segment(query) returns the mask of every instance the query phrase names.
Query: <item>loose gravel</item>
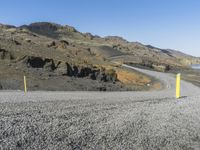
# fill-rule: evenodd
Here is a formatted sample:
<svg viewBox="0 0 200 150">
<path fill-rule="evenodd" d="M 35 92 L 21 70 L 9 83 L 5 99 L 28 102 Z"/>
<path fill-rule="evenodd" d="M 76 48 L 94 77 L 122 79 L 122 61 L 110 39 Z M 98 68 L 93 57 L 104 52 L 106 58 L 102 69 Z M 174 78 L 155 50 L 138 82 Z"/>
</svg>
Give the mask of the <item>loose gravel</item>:
<svg viewBox="0 0 200 150">
<path fill-rule="evenodd" d="M 118 149 L 200 149 L 200 91 L 198 87 L 184 81 L 181 82 L 181 87 L 182 98 L 177 100 L 175 98 L 175 79 L 173 75 L 134 68 L 129 66 L 123 65 L 126 67 L 132 68 L 157 78 L 164 82 L 166 87 L 161 91 L 137 92 L 44 92 L 40 91 L 36 92 L 29 92 L 25 95 L 22 91 L 4 91 L 0 92 L 0 149 L 53 149 Z"/>
</svg>

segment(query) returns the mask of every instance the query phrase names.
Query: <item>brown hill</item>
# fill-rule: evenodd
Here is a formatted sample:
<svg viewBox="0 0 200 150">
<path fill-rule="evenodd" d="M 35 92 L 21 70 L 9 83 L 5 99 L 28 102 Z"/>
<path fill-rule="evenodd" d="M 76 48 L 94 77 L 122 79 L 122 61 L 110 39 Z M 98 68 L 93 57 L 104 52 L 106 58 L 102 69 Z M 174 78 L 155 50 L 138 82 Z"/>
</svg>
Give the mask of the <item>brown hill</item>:
<svg viewBox="0 0 200 150">
<path fill-rule="evenodd" d="M 189 64 L 199 62 L 199 59 L 191 56 L 177 54 L 177 52 L 169 50 L 163 50 L 149 46 L 134 42 L 129 42 L 119 37 L 108 37 L 102 38 L 98 36 L 94 36 L 89 33 L 82 33 L 70 26 L 63 26 L 58 24 L 45 22 L 41 22 L 18 27 L 7 25 L 0 25 L 0 80 L 1 88 L 6 89 L 23 89 L 22 80 L 23 75 L 26 75 L 28 79 L 28 87 L 32 90 L 138 90 L 152 88 L 155 83 L 153 79 L 137 72 L 134 72 L 123 68 L 119 65 L 114 64 L 113 62 L 130 63 L 138 65 L 145 65 L 163 71 L 173 66 L 184 67 Z"/>
</svg>

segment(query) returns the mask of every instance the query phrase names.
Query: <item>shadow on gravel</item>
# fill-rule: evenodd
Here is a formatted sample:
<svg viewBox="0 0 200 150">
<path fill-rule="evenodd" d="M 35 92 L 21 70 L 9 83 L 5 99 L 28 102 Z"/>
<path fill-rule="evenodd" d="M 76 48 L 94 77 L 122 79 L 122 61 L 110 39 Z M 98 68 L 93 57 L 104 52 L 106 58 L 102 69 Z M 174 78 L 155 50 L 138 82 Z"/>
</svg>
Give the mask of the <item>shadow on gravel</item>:
<svg viewBox="0 0 200 150">
<path fill-rule="evenodd" d="M 156 103 L 164 102 L 174 100 L 174 98 L 173 97 L 169 97 L 167 98 L 158 98 L 152 99 L 148 99 L 133 101 L 135 103 L 142 103 L 146 102 L 155 104 Z"/>
<path fill-rule="evenodd" d="M 188 97 L 189 96 L 181 96 L 180 99 L 184 99 Z"/>
</svg>

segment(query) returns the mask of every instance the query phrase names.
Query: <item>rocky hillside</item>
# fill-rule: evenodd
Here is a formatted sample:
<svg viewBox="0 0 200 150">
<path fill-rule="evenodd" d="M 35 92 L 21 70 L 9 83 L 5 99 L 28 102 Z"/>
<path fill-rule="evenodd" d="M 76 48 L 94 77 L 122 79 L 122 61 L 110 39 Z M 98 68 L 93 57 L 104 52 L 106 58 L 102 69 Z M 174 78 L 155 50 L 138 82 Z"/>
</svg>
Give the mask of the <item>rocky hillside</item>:
<svg viewBox="0 0 200 150">
<path fill-rule="evenodd" d="M 155 80 L 140 73 L 131 71 L 121 67 L 119 63 L 131 63 L 131 64 L 147 66 L 157 70 L 164 71 L 173 67 L 185 67 L 190 64 L 200 62 L 199 59 L 171 50 L 164 50 L 134 42 L 129 42 L 119 37 L 107 37 L 103 38 L 87 33 L 82 33 L 78 31 L 73 27 L 69 26 L 63 26 L 58 24 L 43 22 L 17 27 L 8 25 L 0 25 L 0 88 L 5 89 L 23 89 L 22 80 L 24 75 L 26 75 L 28 79 L 28 86 L 30 90 L 114 90 L 141 90 L 160 87 Z"/>
</svg>

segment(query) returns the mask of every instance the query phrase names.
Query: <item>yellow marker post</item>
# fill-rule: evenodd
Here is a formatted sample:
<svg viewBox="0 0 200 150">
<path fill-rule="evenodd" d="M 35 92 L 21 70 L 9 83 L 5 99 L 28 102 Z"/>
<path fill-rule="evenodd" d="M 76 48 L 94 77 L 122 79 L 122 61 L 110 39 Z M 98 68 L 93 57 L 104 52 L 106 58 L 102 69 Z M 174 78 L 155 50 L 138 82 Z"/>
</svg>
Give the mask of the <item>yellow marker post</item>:
<svg viewBox="0 0 200 150">
<path fill-rule="evenodd" d="M 24 76 L 24 89 L 25 95 L 27 92 L 27 85 L 26 80 L 26 76 Z"/>
<path fill-rule="evenodd" d="M 180 73 L 176 75 L 176 98 L 179 99 L 180 97 L 180 84 L 181 78 L 181 74 Z"/>
</svg>

